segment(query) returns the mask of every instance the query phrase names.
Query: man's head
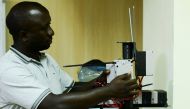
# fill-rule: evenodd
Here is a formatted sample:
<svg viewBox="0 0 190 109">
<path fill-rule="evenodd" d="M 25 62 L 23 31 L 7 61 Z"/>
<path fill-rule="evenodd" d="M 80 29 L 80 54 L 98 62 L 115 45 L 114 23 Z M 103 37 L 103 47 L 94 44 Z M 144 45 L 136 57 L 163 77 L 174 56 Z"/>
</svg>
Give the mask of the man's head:
<svg viewBox="0 0 190 109">
<path fill-rule="evenodd" d="M 36 51 L 45 50 L 45 49 L 49 48 L 52 40 L 52 35 L 53 37 L 54 33 L 50 26 L 51 19 L 48 11 L 45 7 L 38 3 L 34 2 L 21 2 L 12 7 L 6 18 L 6 24 L 9 30 L 9 31 L 12 35 L 13 36 L 14 44 L 21 46 L 26 46 L 28 50 L 29 49 Z"/>
</svg>

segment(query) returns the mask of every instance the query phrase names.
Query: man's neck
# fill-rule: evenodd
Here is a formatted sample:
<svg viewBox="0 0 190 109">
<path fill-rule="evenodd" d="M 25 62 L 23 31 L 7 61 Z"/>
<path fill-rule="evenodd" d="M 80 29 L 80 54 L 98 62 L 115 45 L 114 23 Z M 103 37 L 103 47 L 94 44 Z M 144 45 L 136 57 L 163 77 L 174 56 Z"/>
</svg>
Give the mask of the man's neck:
<svg viewBox="0 0 190 109">
<path fill-rule="evenodd" d="M 13 44 L 12 47 L 14 48 L 25 55 L 38 61 L 40 61 L 40 52 L 38 51 L 36 51 L 29 49 L 25 46 L 19 46 L 15 44 Z"/>
</svg>

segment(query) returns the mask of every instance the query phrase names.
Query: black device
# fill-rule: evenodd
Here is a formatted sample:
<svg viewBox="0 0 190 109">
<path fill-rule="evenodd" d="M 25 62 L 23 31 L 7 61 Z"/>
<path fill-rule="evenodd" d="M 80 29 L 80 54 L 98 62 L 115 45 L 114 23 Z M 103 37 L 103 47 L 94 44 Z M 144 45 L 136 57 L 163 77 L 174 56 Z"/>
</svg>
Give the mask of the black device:
<svg viewBox="0 0 190 109">
<path fill-rule="evenodd" d="M 133 105 L 133 107 L 166 107 L 168 106 L 167 101 L 167 92 L 163 90 L 142 90 L 142 94 L 140 96 L 141 100 L 134 100 Z"/>
</svg>

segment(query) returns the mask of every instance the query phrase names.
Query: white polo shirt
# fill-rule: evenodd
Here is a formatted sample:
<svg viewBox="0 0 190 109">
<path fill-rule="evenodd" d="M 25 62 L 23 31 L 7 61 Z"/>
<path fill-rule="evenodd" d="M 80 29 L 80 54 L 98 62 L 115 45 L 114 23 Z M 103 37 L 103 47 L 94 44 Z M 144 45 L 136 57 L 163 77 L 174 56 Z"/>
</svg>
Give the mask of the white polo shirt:
<svg viewBox="0 0 190 109">
<path fill-rule="evenodd" d="M 11 47 L 9 51 L 0 59 L 0 109 L 37 109 L 37 108 L 40 103 L 49 93 L 60 94 L 62 93 L 71 90 L 66 87 L 71 87 L 75 84 L 73 80 L 67 73 L 62 70 L 56 62 L 50 55 L 46 54 L 42 54 L 39 61 L 36 60 L 28 57 L 15 49 Z"/>
</svg>

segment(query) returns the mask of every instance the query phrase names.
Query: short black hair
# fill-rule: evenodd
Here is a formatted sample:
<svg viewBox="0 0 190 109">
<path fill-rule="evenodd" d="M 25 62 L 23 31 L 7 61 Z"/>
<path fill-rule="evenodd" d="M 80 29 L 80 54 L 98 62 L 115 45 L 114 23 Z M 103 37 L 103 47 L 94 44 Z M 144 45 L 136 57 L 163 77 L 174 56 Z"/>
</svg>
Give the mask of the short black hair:
<svg viewBox="0 0 190 109">
<path fill-rule="evenodd" d="M 22 1 L 24 2 L 20 2 L 12 7 L 8 14 L 6 18 L 6 24 L 8 28 L 11 35 L 12 35 L 14 40 L 15 40 L 15 37 L 13 36 L 17 36 L 20 30 L 25 29 L 26 29 L 26 28 L 23 24 L 28 22 L 28 18 L 27 13 L 28 11 L 35 8 L 36 9 L 38 9 L 49 13 L 47 9 L 39 3 L 38 2 Z"/>
</svg>

